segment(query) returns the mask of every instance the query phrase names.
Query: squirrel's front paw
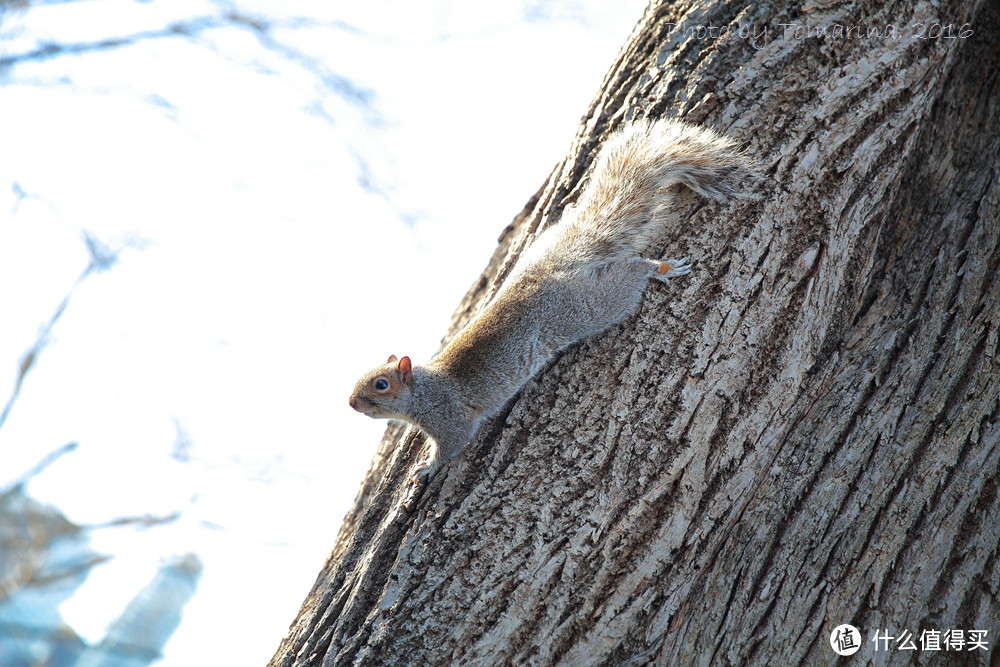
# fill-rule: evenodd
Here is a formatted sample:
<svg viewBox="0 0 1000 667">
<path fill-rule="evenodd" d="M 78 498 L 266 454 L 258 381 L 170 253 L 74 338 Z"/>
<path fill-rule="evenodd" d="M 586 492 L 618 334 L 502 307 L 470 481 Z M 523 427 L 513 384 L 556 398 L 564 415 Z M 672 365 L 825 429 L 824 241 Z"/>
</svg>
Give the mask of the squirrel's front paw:
<svg viewBox="0 0 1000 667">
<path fill-rule="evenodd" d="M 423 482 L 429 481 L 440 468 L 440 465 L 436 465 L 429 460 L 425 460 L 415 466 L 409 478 L 411 483 L 417 484 Z"/>
</svg>

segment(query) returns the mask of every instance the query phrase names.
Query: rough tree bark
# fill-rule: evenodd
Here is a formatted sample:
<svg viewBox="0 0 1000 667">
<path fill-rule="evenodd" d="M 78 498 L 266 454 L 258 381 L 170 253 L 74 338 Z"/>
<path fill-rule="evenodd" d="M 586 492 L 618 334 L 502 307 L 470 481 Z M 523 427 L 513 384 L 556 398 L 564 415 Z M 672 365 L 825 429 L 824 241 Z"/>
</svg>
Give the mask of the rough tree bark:
<svg viewBox="0 0 1000 667">
<path fill-rule="evenodd" d="M 632 115 L 671 116 L 714 127 L 742 141 L 762 168 L 751 197 L 725 207 L 709 207 L 689 193 L 679 196 L 675 232 L 649 255 L 693 256 L 694 273 L 668 288 L 651 287 L 638 313 L 610 332 L 569 350 L 526 388 L 512 406 L 406 508 L 406 474 L 420 454 L 421 436 L 390 426 L 326 565 L 271 664 L 275 665 L 494 664 L 833 664 L 829 633 L 843 622 L 862 631 L 862 663 L 983 664 L 999 659 L 1000 605 L 1000 340 L 1000 2 L 779 1 L 760 4 L 694 1 L 652 3 L 609 73 L 566 158 L 503 234 L 491 263 L 455 314 L 452 334 L 499 284 L 522 249 L 574 199 L 603 137 Z M 919 651 L 921 631 L 988 630 L 988 651 Z M 874 631 L 913 635 L 918 651 L 874 649 Z M 670 31 L 728 25 L 730 34 Z M 869 33 L 893 23 L 895 35 Z"/>
</svg>

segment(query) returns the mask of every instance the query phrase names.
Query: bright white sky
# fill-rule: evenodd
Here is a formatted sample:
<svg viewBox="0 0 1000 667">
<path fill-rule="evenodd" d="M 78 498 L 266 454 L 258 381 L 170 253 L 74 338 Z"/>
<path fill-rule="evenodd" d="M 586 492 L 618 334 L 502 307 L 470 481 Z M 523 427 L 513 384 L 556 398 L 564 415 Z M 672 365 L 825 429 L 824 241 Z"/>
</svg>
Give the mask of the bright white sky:
<svg viewBox="0 0 1000 667">
<path fill-rule="evenodd" d="M 88 261 L 82 231 L 109 245 L 135 244 L 111 270 L 91 276 L 78 288 L 0 434 L 0 487 L 67 442 L 80 444 L 29 485 L 31 494 L 85 525 L 140 514 L 183 513 L 177 523 L 144 531 L 111 527 L 93 532 L 93 547 L 112 556 L 61 609 L 66 619 L 82 636 L 94 641 L 166 558 L 194 551 L 205 563 L 204 575 L 161 664 L 263 664 L 270 658 L 319 571 L 385 427 L 348 409 L 346 402 L 357 376 L 392 353 L 424 359 L 435 350 L 457 303 L 486 265 L 500 233 L 562 156 L 613 58 L 644 10 L 643 0 L 515 1 L 248 2 L 81 0 L 0 13 L 0 59 L 26 53 L 46 42 L 79 43 L 131 35 L 199 17 L 221 17 L 228 8 L 271 21 L 309 17 L 315 25 L 291 21 L 270 36 L 308 55 L 324 71 L 371 93 L 367 107 L 350 102 L 297 61 L 265 45 L 252 30 L 223 24 L 192 36 L 151 37 L 129 46 L 60 56 L 16 65 L 0 78 L 0 399 L 5 403 L 22 357 Z M 188 463 L 171 458 L 179 427 L 190 440 Z M 382 194 L 360 187 L 366 177 Z"/>
</svg>

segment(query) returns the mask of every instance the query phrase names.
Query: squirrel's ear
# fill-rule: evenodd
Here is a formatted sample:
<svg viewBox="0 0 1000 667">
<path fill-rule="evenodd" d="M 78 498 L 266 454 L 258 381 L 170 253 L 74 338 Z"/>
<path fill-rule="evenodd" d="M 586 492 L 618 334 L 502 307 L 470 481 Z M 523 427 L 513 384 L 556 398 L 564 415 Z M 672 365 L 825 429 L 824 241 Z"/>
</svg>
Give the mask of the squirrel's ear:
<svg viewBox="0 0 1000 667">
<path fill-rule="evenodd" d="M 403 382 L 407 384 L 412 384 L 412 366 L 410 358 L 408 356 L 404 356 L 398 361 L 396 369 L 399 373 Z"/>
<path fill-rule="evenodd" d="M 394 355 L 390 355 L 386 363 L 390 363 L 395 362 L 397 361 L 397 357 Z"/>
</svg>

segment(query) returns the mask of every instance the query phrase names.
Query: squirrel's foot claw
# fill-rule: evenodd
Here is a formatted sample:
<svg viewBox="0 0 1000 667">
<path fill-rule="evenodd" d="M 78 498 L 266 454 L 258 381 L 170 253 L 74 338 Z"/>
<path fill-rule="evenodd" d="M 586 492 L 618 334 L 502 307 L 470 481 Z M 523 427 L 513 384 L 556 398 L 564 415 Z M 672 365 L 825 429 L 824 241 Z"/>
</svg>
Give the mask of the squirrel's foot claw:
<svg viewBox="0 0 1000 667">
<path fill-rule="evenodd" d="M 428 481 L 432 478 L 440 466 L 434 466 L 430 461 L 423 461 L 415 466 L 409 478 L 410 482 L 414 484 L 417 484 Z"/>
<path fill-rule="evenodd" d="M 669 285 L 669 279 L 689 274 L 691 270 L 690 256 L 679 259 L 665 259 L 653 263 L 657 265 L 652 276 L 654 278 L 664 283 Z"/>
</svg>

